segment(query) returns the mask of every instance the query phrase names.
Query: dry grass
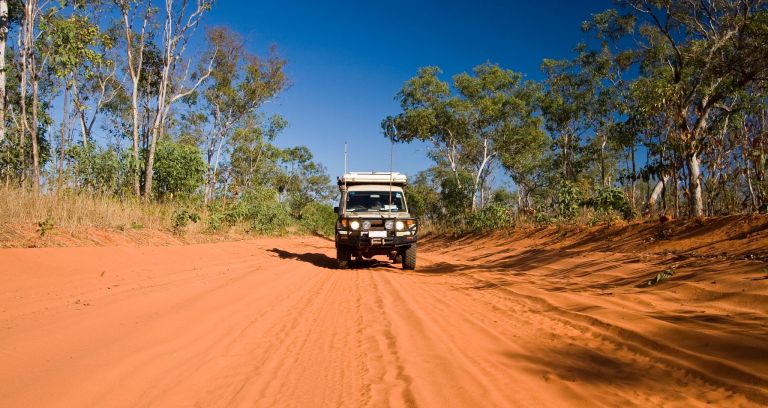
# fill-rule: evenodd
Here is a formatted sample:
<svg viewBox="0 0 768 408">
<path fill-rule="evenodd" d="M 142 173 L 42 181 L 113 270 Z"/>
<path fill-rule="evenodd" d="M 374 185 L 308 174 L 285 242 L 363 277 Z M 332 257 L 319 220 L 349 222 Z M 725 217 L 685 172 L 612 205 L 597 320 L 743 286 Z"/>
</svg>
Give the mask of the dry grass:
<svg viewBox="0 0 768 408">
<path fill-rule="evenodd" d="M 73 233 L 89 228 L 110 229 L 169 229 L 173 207 L 167 204 L 145 203 L 132 199 L 124 200 L 108 197 L 101 197 L 84 194 L 69 193 L 49 194 L 35 196 L 30 192 L 22 189 L 0 188 L 0 225 L 25 225 L 36 224 L 47 220 L 55 227 Z"/>
</svg>

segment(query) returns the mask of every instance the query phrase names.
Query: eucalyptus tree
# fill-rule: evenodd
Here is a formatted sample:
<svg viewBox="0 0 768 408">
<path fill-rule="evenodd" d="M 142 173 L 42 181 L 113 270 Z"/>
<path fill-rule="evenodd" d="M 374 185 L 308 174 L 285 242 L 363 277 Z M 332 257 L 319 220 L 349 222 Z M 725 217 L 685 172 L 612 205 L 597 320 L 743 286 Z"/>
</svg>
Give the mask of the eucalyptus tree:
<svg viewBox="0 0 768 408">
<path fill-rule="evenodd" d="M 237 127 L 243 124 L 243 120 L 256 113 L 261 106 L 274 97 L 287 86 L 287 79 L 284 72 L 285 60 L 279 57 L 273 47 L 268 57 L 263 59 L 251 53 L 246 49 L 240 36 L 225 27 L 217 27 L 209 30 L 207 34 L 210 47 L 207 55 L 213 62 L 209 85 L 201 91 L 212 123 L 212 128 L 205 141 L 206 145 L 208 172 L 206 178 L 204 197 L 206 203 L 213 197 L 217 174 L 223 148 Z"/>
<path fill-rule="evenodd" d="M 125 91 L 121 82 L 118 78 L 118 69 L 121 58 L 120 54 L 121 50 L 116 46 L 120 40 L 121 32 L 119 25 L 115 25 L 110 16 L 109 12 L 113 10 L 113 6 L 107 3 L 95 2 L 83 10 L 84 14 L 100 31 L 98 38 L 90 47 L 98 57 L 85 59 L 79 69 L 74 71 L 72 85 L 72 98 L 74 103 L 76 119 L 80 126 L 80 132 L 83 143 L 86 147 L 93 136 L 94 126 L 99 118 L 117 98 L 123 96 Z"/>
<path fill-rule="evenodd" d="M 130 99 L 132 147 L 132 160 L 130 164 L 132 175 L 132 186 L 134 195 L 138 197 L 141 193 L 140 168 L 140 153 L 139 149 L 140 135 L 140 87 L 143 78 L 144 60 L 148 34 L 147 29 L 151 19 L 156 11 L 148 0 L 113 0 L 118 9 L 120 17 L 119 21 L 125 41 L 125 54 L 124 59 L 125 67 L 130 79 L 129 89 Z"/>
<path fill-rule="evenodd" d="M 331 179 L 323 165 L 314 161 L 313 153 L 305 146 L 298 146 L 281 149 L 279 162 L 282 171 L 274 181 L 276 188 L 287 201 L 294 216 L 298 217 L 305 206 L 312 202 L 324 203 L 330 200 L 336 190 L 331 183 Z"/>
<path fill-rule="evenodd" d="M 262 115 L 250 114 L 243 118 L 242 122 L 233 132 L 231 139 L 231 149 L 229 153 L 232 188 L 239 194 L 243 194 L 260 186 L 271 185 L 273 180 L 277 178 L 279 173 L 278 163 L 281 156 L 281 149 L 275 146 L 274 142 L 279 133 L 288 125 L 285 119 L 280 116 L 273 116 L 265 120 Z"/>
<path fill-rule="evenodd" d="M 607 178 L 604 153 L 607 142 L 606 124 L 609 119 L 610 99 L 613 95 L 603 87 L 601 83 L 607 74 L 610 60 L 603 55 L 590 50 L 583 44 L 579 44 L 576 49 L 577 55 L 573 60 L 555 60 L 545 59 L 542 64 L 542 69 L 546 75 L 545 83 L 545 91 L 540 103 L 546 129 L 553 138 L 553 154 L 559 166 L 559 176 L 562 180 L 576 181 L 593 162 L 586 140 L 595 135 L 599 138 L 601 183 L 605 185 Z"/>
<path fill-rule="evenodd" d="M 209 11 L 213 3 L 213 0 L 196 0 L 193 4 L 188 0 L 182 0 L 178 2 L 171 0 L 165 0 L 163 24 L 163 30 L 160 37 L 161 59 L 162 68 L 158 82 L 155 113 L 150 130 L 150 138 L 146 158 L 143 196 L 145 200 L 151 198 L 154 162 L 157 143 L 163 136 L 171 108 L 176 103 L 192 95 L 211 74 L 213 62 L 216 52 L 211 55 L 206 63 L 202 64 L 199 70 L 191 73 L 192 59 L 186 55 L 187 46 L 191 37 L 204 14 Z"/>
<path fill-rule="evenodd" d="M 310 150 L 304 146 L 281 148 L 274 143 L 278 135 L 288 123 L 277 114 L 265 119 L 264 114 L 252 113 L 245 117 L 241 124 L 233 132 L 229 154 L 230 184 L 231 192 L 242 197 L 266 188 L 275 190 L 297 217 L 306 205 L 311 202 L 325 202 L 334 194 L 334 189 L 325 167 L 315 161 Z"/>
<path fill-rule="evenodd" d="M 91 66 L 106 64 L 105 56 L 95 48 L 98 44 L 107 48 L 111 47 L 111 39 L 102 32 L 99 27 L 91 22 L 87 17 L 75 14 L 65 17 L 59 14 L 47 14 L 40 22 L 41 37 L 39 46 L 49 57 L 49 63 L 54 74 L 62 83 L 63 95 L 63 112 L 60 124 L 61 128 L 60 153 L 58 172 L 60 176 L 63 169 L 64 155 L 66 148 L 66 137 L 69 119 L 68 105 L 70 90 L 77 89 L 77 80 L 76 75 L 80 70 L 85 77 L 92 75 Z M 87 137 L 83 133 L 83 144 L 87 147 L 88 141 Z"/>
<path fill-rule="evenodd" d="M 530 82 L 523 81 L 521 74 L 488 63 L 474 67 L 472 74 L 464 73 L 453 76 L 453 92 L 448 84 L 438 79 L 439 69 L 434 67 L 420 69 L 417 76 L 408 81 L 398 95 L 403 112 L 393 117 L 386 118 L 381 124 L 385 134 L 400 142 L 416 140 L 432 141 L 436 162 L 447 161 L 459 191 L 466 182 L 461 176 L 463 171 L 472 174 L 467 190 L 471 192 L 471 209 L 484 202 L 483 185 L 502 153 L 509 157 L 515 153 L 515 149 L 528 134 L 541 135 L 539 119 L 535 115 L 534 101 L 537 95 L 536 86 Z"/>
<path fill-rule="evenodd" d="M 536 147 L 543 136 L 540 119 L 536 114 L 535 103 L 539 95 L 538 86 L 531 82 L 522 81 L 522 74 L 491 64 L 485 64 L 473 68 L 473 75 L 465 73 L 454 76 L 454 85 L 459 95 L 455 103 L 458 119 L 464 123 L 470 133 L 464 142 L 465 158 L 474 173 L 473 190 L 479 201 L 473 200 L 473 209 L 475 202 L 484 203 L 483 185 L 500 153 L 507 157 L 507 162 L 514 157 L 523 154 L 522 150 Z"/>
<path fill-rule="evenodd" d="M 650 78 L 645 83 L 657 96 L 655 102 L 661 108 L 671 112 L 675 127 L 670 139 L 687 165 L 689 215 L 703 216 L 701 154 L 709 139 L 710 124 L 714 113 L 740 90 L 757 81 L 765 80 L 768 70 L 768 16 L 765 0 L 710 0 L 701 2 L 688 0 L 620 0 L 620 4 L 636 19 L 635 39 L 637 43 L 635 50 L 640 60 L 641 77 Z"/>
<path fill-rule="evenodd" d="M 39 47 L 39 20 L 44 13 L 51 12 L 51 0 L 21 0 L 22 12 L 22 23 L 20 28 L 19 37 L 20 82 L 20 134 L 19 141 L 20 157 L 26 162 L 26 155 L 24 151 L 26 137 L 30 136 L 32 155 L 32 187 L 35 194 L 39 192 L 41 180 L 41 167 L 39 139 L 40 83 L 46 74 L 49 56 L 43 48 Z M 28 86 L 31 86 L 31 106 L 28 106 Z"/>
<path fill-rule="evenodd" d="M 10 22 L 9 18 L 8 1 L 6 0 L 0 0 L 0 142 L 3 142 L 6 136 L 6 126 L 5 124 L 6 118 L 6 45 Z"/>
<path fill-rule="evenodd" d="M 460 178 L 463 140 L 467 134 L 466 126 L 455 116 L 453 106 L 455 102 L 451 95 L 450 85 L 437 77 L 443 72 L 437 67 L 423 67 L 418 70 L 417 75 L 409 79 L 395 97 L 400 103 L 402 112 L 395 116 L 389 116 L 382 121 L 382 128 L 386 136 L 396 142 L 409 142 L 416 140 L 431 141 L 433 148 L 433 153 L 438 162 L 443 158 L 448 164 L 457 185 L 461 186 L 464 181 Z"/>
</svg>

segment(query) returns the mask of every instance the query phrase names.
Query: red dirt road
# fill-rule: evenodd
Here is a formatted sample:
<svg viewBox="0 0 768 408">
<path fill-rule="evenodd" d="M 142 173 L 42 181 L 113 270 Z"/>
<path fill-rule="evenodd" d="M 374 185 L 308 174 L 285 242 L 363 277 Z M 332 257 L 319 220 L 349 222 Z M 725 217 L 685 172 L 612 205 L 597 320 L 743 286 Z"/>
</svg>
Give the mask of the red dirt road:
<svg viewBox="0 0 768 408">
<path fill-rule="evenodd" d="M 698 405 L 759 406 L 768 403 L 768 281 L 757 262 L 703 260 L 677 265 L 674 278 L 648 289 L 636 286 L 673 262 L 665 257 L 541 248 L 534 242 L 505 243 L 488 241 L 427 242 L 420 248 L 418 270 L 409 273 L 383 263 L 352 270 L 333 270 L 333 243 L 317 238 L 288 238 L 199 245 L 160 247 L 0 249 L 0 407 L 204 406 L 324 407 L 329 406 L 434 406 L 438 407 L 503 406 L 694 406 Z"/>
</svg>

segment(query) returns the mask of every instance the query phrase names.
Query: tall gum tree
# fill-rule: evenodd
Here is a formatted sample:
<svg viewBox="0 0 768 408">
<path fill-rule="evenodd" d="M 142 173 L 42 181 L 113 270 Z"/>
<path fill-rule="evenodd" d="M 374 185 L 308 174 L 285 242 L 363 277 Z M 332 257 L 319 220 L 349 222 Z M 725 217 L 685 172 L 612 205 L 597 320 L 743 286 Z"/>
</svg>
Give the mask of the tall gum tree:
<svg viewBox="0 0 768 408">
<path fill-rule="evenodd" d="M 244 120 L 250 119 L 257 110 L 287 86 L 287 80 L 284 72 L 285 60 L 279 57 L 273 47 L 268 57 L 264 60 L 247 51 L 240 36 L 225 27 L 216 27 L 208 30 L 209 51 L 205 59 L 210 58 L 213 62 L 213 68 L 208 85 L 202 92 L 207 110 L 212 120 L 212 128 L 205 141 L 208 167 L 204 192 L 204 203 L 212 199 L 223 148 L 237 127 L 243 124 Z"/>
<path fill-rule="evenodd" d="M 453 94 L 449 85 L 438 79 L 439 69 L 435 67 L 421 68 L 415 77 L 410 79 L 397 95 L 403 112 L 382 122 L 384 134 L 396 141 L 407 142 L 414 140 L 431 141 L 434 147 L 436 161 L 448 163 L 458 187 L 462 190 L 461 172 L 471 173 L 472 177 L 467 190 L 471 191 L 471 208 L 475 209 L 484 203 L 483 187 L 499 158 L 499 154 L 507 149 L 507 158 L 514 149 L 510 149 L 521 133 L 539 132 L 540 123 L 534 116 L 534 84 L 523 81 L 520 74 L 489 63 L 476 66 L 471 73 L 464 73 L 453 76 Z"/>
<path fill-rule="evenodd" d="M 207 65 L 203 66 L 199 72 L 191 73 L 192 58 L 186 58 L 186 49 L 190 38 L 203 16 L 212 6 L 213 0 L 197 0 L 194 4 L 187 0 L 176 2 L 172 0 L 165 0 L 163 29 L 161 40 L 161 55 L 162 69 L 158 84 L 155 115 L 150 130 L 150 137 L 145 166 L 145 179 L 143 197 L 146 201 L 151 198 L 153 169 L 157 143 L 164 133 L 167 119 L 171 109 L 175 103 L 193 94 L 211 74 L 213 69 L 213 63 L 217 50 L 210 56 Z M 190 79 L 191 83 L 187 84 Z"/>
<path fill-rule="evenodd" d="M 27 133 L 31 140 L 32 156 L 32 189 L 35 194 L 39 193 L 41 180 L 39 134 L 40 82 L 48 65 L 49 55 L 43 47 L 42 51 L 37 45 L 40 36 L 39 21 L 44 12 L 48 11 L 52 2 L 47 0 L 21 0 L 22 11 L 22 22 L 19 32 L 18 42 L 19 52 L 19 58 L 21 62 L 21 77 L 20 102 L 21 106 L 19 148 L 21 149 L 20 156 L 25 159 L 24 145 Z M 31 108 L 27 103 L 28 87 L 31 87 Z"/>
<path fill-rule="evenodd" d="M 0 143 L 6 138 L 6 128 L 5 124 L 6 116 L 6 64 L 6 47 L 7 37 L 9 30 L 9 25 L 8 0 L 0 0 Z"/>
<path fill-rule="evenodd" d="M 132 155 L 131 159 L 132 187 L 134 195 L 138 197 L 141 193 L 140 170 L 140 125 L 141 119 L 140 114 L 140 87 L 142 83 L 142 79 L 144 64 L 145 49 L 147 41 L 147 28 L 155 11 L 148 1 L 136 0 L 113 0 L 119 11 L 119 22 L 125 39 L 125 67 L 130 79 L 129 87 L 131 116 Z M 137 15 L 142 16 L 137 19 Z"/>
<path fill-rule="evenodd" d="M 765 80 L 768 73 L 768 14 L 765 0 L 710 0 L 704 1 L 682 0 L 623 0 L 618 3 L 637 18 L 637 26 L 634 37 L 637 42 L 636 50 L 640 60 L 641 76 L 653 78 L 647 83 L 655 87 L 660 100 L 656 101 L 672 112 L 675 128 L 670 137 L 679 148 L 687 166 L 689 215 L 698 217 L 703 215 L 701 152 L 706 143 L 713 112 L 737 92 L 756 81 Z"/>
<path fill-rule="evenodd" d="M 65 17 L 55 14 L 46 16 L 40 21 L 41 35 L 40 48 L 47 48 L 46 52 L 50 57 L 50 65 L 55 76 L 62 82 L 63 93 L 63 112 L 61 122 L 61 131 L 60 152 L 58 172 L 61 176 L 65 154 L 67 128 L 70 116 L 67 107 L 72 89 L 77 89 L 77 75 L 81 70 L 86 77 L 93 75 L 91 66 L 105 64 L 105 56 L 94 48 L 99 45 L 111 48 L 111 39 L 102 33 L 99 27 L 91 22 L 86 16 L 76 15 Z M 87 137 L 83 133 L 83 144 L 87 147 L 88 141 Z M 77 102 L 75 108 L 79 108 Z"/>
</svg>

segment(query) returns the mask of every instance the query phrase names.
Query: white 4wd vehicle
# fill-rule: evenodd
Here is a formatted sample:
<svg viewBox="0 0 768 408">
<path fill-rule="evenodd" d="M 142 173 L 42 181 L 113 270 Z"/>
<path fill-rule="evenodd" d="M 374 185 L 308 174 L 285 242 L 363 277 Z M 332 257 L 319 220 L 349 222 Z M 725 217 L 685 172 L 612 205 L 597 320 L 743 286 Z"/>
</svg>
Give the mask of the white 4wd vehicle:
<svg viewBox="0 0 768 408">
<path fill-rule="evenodd" d="M 357 259 L 370 258 L 376 255 L 386 255 L 395 263 L 402 263 L 403 269 L 416 269 L 416 249 L 418 222 L 409 212 L 403 188 L 407 182 L 404 174 L 385 172 L 353 172 L 346 174 L 337 180 L 341 194 L 340 206 L 334 209 L 338 215 L 335 237 L 338 267 L 344 269 L 348 268 L 353 256 Z"/>
</svg>

